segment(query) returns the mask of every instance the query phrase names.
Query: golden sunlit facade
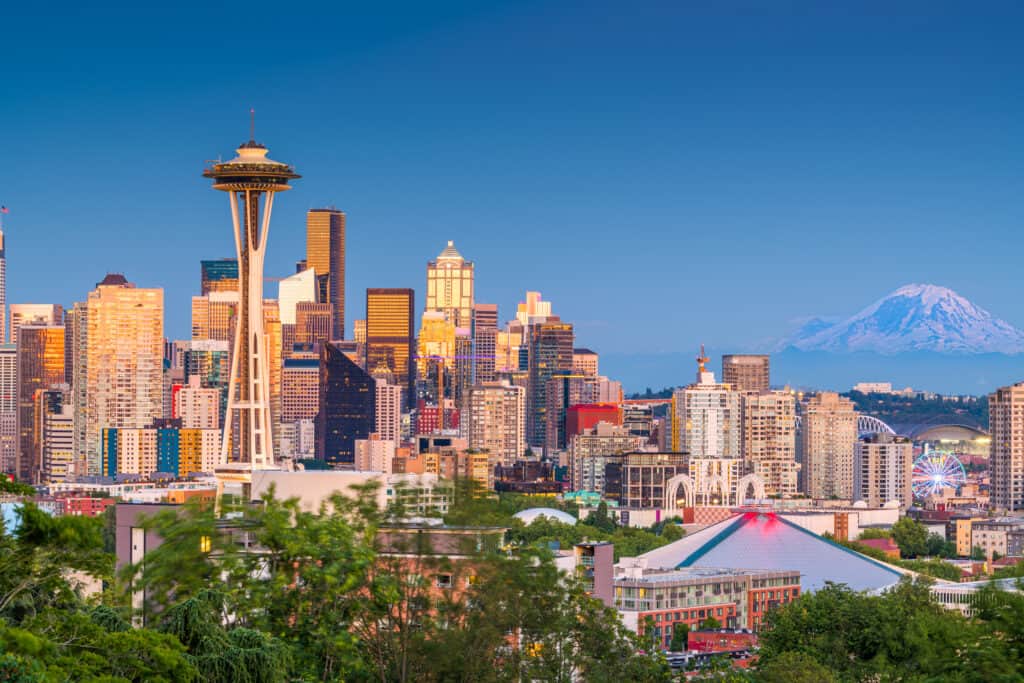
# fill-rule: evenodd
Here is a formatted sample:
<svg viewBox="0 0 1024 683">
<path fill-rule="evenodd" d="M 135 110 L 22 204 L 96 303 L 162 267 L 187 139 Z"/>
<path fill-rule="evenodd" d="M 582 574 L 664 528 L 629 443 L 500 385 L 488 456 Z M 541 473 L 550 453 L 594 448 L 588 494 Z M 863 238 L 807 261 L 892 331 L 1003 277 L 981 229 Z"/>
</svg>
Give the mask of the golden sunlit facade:
<svg viewBox="0 0 1024 683">
<path fill-rule="evenodd" d="M 17 423 L 19 447 L 17 473 L 22 481 L 41 483 L 42 422 L 37 399 L 39 394 L 55 385 L 63 384 L 65 380 L 65 335 L 63 326 L 29 326 L 20 327 L 17 348 L 17 368 L 18 408 Z"/>
<path fill-rule="evenodd" d="M 474 300 L 474 264 L 470 261 L 466 261 L 455 248 L 454 242 L 450 241 L 435 261 L 428 262 L 427 271 L 427 286 L 425 311 L 434 311 L 442 313 L 456 327 L 470 327 Z"/>
<path fill-rule="evenodd" d="M 84 344 L 77 351 L 83 355 L 75 358 L 76 380 L 85 382 L 84 402 L 76 405 L 76 439 L 81 436 L 82 442 L 76 444 L 76 457 L 83 459 L 88 474 L 101 474 L 101 437 L 103 428 L 145 428 L 162 415 L 163 367 L 163 329 L 164 293 L 162 289 L 137 288 L 120 275 L 108 275 L 88 296 L 84 309 Z M 77 424 L 84 426 L 80 433 Z"/>
<path fill-rule="evenodd" d="M 367 288 L 366 348 L 367 368 L 376 368 L 383 363 L 394 374 L 395 380 L 406 392 L 406 401 L 410 401 L 414 395 L 415 365 L 413 354 L 414 293 L 412 289 Z"/>
<path fill-rule="evenodd" d="M 306 267 L 314 269 L 318 282 L 319 303 L 330 304 L 332 323 L 330 340 L 340 340 L 344 338 L 345 288 L 345 213 L 339 210 L 329 208 L 308 210 L 307 216 Z"/>
</svg>

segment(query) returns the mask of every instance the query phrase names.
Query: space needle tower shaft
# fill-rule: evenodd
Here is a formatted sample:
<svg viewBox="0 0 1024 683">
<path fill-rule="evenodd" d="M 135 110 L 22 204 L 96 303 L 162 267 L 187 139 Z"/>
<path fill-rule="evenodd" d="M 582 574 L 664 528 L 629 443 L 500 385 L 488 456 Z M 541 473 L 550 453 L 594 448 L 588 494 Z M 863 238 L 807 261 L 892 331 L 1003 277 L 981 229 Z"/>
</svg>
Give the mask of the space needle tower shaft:
<svg viewBox="0 0 1024 683">
<path fill-rule="evenodd" d="M 290 189 L 289 181 L 300 177 L 291 166 L 267 158 L 267 148 L 251 139 L 238 148 L 236 158 L 207 168 L 202 175 L 213 180 L 213 188 L 226 192 L 229 196 L 239 275 L 239 302 L 236 316 L 230 381 L 220 457 L 221 466 L 238 469 L 240 473 L 275 467 L 270 406 L 270 371 L 267 340 L 264 330 L 263 297 L 263 273 L 268 235 L 275 194 Z"/>
</svg>

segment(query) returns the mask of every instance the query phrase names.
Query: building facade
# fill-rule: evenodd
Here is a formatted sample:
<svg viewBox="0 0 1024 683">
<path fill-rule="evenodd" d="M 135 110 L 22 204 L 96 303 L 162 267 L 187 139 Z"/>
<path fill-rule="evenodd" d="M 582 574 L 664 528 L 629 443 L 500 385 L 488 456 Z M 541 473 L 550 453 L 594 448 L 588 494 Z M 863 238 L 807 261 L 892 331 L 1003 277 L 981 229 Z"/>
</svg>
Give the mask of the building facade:
<svg viewBox="0 0 1024 683">
<path fill-rule="evenodd" d="M 804 492 L 813 498 L 834 498 L 849 500 L 853 498 L 854 478 L 854 450 L 857 443 L 857 413 L 852 402 L 833 392 L 820 392 L 803 403 L 802 432 L 800 443 L 800 451 Z"/>
<path fill-rule="evenodd" d="M 991 436 L 990 451 L 991 505 L 995 510 L 1012 511 L 1024 509 L 1024 382 L 1000 388 L 989 395 L 989 421 Z"/>
<path fill-rule="evenodd" d="M 768 355 L 740 354 L 728 354 L 722 356 L 722 382 L 731 386 L 733 390 L 743 392 L 766 392 L 770 390 L 770 360 Z"/>
<path fill-rule="evenodd" d="M 474 300 L 474 264 L 470 261 L 466 261 L 454 246 L 454 242 L 450 241 L 436 259 L 427 263 L 427 285 L 425 311 L 433 311 L 443 313 L 446 319 L 456 327 L 471 328 Z"/>
<path fill-rule="evenodd" d="M 742 395 L 743 433 L 743 455 L 753 471 L 765 481 L 766 491 L 769 496 L 791 497 L 798 493 L 798 480 L 799 466 L 796 450 L 796 397 L 788 392 L 771 392 L 757 393 L 749 392 Z"/>
<path fill-rule="evenodd" d="M 317 458 L 333 466 L 350 469 L 355 466 L 355 440 L 368 438 L 375 428 L 376 406 L 375 383 L 371 376 L 351 360 L 332 343 L 322 345 L 320 359 L 319 404 L 316 421 L 317 443 Z"/>
<path fill-rule="evenodd" d="M 43 465 L 41 458 L 42 452 L 42 416 L 39 411 L 39 393 L 64 383 L 65 334 L 62 326 L 21 325 L 19 330 L 17 347 L 18 387 L 18 408 L 17 425 L 19 449 L 17 473 L 20 480 L 33 483 L 42 483 Z"/>
<path fill-rule="evenodd" d="M 854 480 L 853 501 L 866 501 L 869 508 L 879 508 L 891 501 L 899 501 L 903 509 L 908 509 L 913 504 L 912 477 L 911 479 L 914 458 L 912 440 L 906 437 L 880 433 L 867 436 L 857 441 L 854 454 Z"/>
<path fill-rule="evenodd" d="M 403 405 L 415 404 L 415 380 L 416 374 L 414 354 L 414 293 L 412 289 L 369 288 L 366 293 L 366 367 L 373 371 L 380 365 L 384 365 L 392 372 L 396 382 L 404 390 Z"/>
<path fill-rule="evenodd" d="M 330 340 L 344 340 L 345 318 L 345 262 L 346 216 L 344 212 L 333 208 L 308 210 L 307 218 L 306 266 L 315 271 L 320 303 L 329 304 L 331 324 L 328 334 Z"/>
<path fill-rule="evenodd" d="M 572 324 L 562 322 L 557 316 L 549 316 L 544 321 L 530 326 L 528 369 L 527 441 L 531 447 L 542 449 L 547 443 L 548 409 L 548 394 L 549 380 L 555 376 L 571 374 L 572 366 L 574 333 Z"/>
<path fill-rule="evenodd" d="M 525 393 L 524 388 L 496 382 L 476 384 L 469 390 L 468 415 L 462 416 L 470 448 L 490 452 L 503 464 L 510 464 L 523 456 L 526 450 L 525 429 L 526 414 L 525 403 Z"/>
</svg>

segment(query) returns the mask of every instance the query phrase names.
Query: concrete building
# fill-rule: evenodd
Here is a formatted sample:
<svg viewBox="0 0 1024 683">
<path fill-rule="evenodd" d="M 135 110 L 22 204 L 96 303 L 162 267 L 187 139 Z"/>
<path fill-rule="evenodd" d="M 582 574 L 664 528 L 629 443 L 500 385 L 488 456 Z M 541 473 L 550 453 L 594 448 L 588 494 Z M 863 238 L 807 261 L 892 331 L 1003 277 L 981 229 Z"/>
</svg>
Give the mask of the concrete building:
<svg viewBox="0 0 1024 683">
<path fill-rule="evenodd" d="M 174 421 L 159 421 L 153 426 L 139 429 L 133 428 L 106 429 L 102 430 L 103 456 L 103 476 L 111 477 L 120 474 L 133 474 L 147 476 L 160 472 L 182 477 L 201 472 L 212 473 L 220 463 L 221 429 L 183 429 L 174 425 Z"/>
<path fill-rule="evenodd" d="M 21 327 L 28 325 L 49 327 L 50 326 L 64 326 L 64 316 L 63 307 L 59 304 L 10 304 L 10 344 L 17 344 L 18 332 Z M 2 252 L 2 233 L 0 233 L 0 252 Z"/>
<path fill-rule="evenodd" d="M 574 337 L 573 326 L 568 323 L 563 323 L 557 316 L 547 316 L 545 320 L 530 326 L 528 365 L 527 441 L 530 446 L 540 450 L 547 445 L 548 407 L 548 380 L 557 375 L 569 375 L 572 370 L 572 354 Z"/>
<path fill-rule="evenodd" d="M 913 443 L 909 438 L 885 433 L 880 433 L 864 437 L 856 443 L 854 455 L 854 478 L 853 501 L 866 501 L 868 507 L 880 507 L 891 501 L 899 501 L 902 509 L 908 509 L 913 503 L 912 481 L 911 477 L 913 466 Z"/>
<path fill-rule="evenodd" d="M 716 383 L 713 373 L 706 371 L 703 358 L 699 364 L 696 383 L 675 391 L 673 395 L 672 412 L 672 451 L 689 453 L 695 457 L 710 457 L 737 458 L 742 456 L 743 432 L 741 394 L 731 389 L 729 385 Z"/>
<path fill-rule="evenodd" d="M 802 469 L 804 492 L 814 498 L 836 498 L 850 501 L 853 497 L 854 451 L 858 438 L 857 423 L 858 415 L 852 402 L 833 392 L 820 392 L 805 401 L 803 406 L 802 435 L 800 441 L 800 457 Z"/>
<path fill-rule="evenodd" d="M 306 267 L 315 271 L 318 290 L 318 302 L 329 305 L 328 316 L 331 322 L 325 339 L 334 340 L 344 340 L 345 318 L 345 260 L 346 238 L 346 214 L 334 208 L 310 209 L 307 214 Z"/>
<path fill-rule="evenodd" d="M 525 432 L 526 410 L 524 388 L 493 382 L 477 384 L 470 388 L 468 400 L 469 414 L 462 417 L 470 448 L 489 452 L 503 464 L 510 464 L 524 455 L 526 448 Z"/>
<path fill-rule="evenodd" d="M 675 629 L 679 624 L 694 629 L 711 617 L 730 629 L 757 629 L 770 609 L 794 601 L 801 594 L 800 575 L 798 571 L 702 566 L 698 567 L 684 566 L 677 568 L 648 566 L 642 558 L 624 558 L 617 567 L 614 582 L 614 605 L 627 628 L 642 635 L 652 635 L 644 631 L 653 622 L 653 636 L 660 646 L 668 650 Z"/>
<path fill-rule="evenodd" d="M 425 311 L 440 312 L 453 326 L 470 328 L 474 303 L 474 264 L 470 261 L 466 261 L 454 246 L 453 241 L 448 241 L 447 245 L 435 260 L 427 263 L 427 283 Z"/>
<path fill-rule="evenodd" d="M 989 423 L 991 435 L 990 451 L 991 505 L 993 509 L 1004 511 L 1024 510 L 1024 382 L 1008 386 L 1000 388 L 988 396 L 989 408 Z"/>
<path fill-rule="evenodd" d="M 17 470 L 18 437 L 17 422 L 18 390 L 17 381 L 17 348 L 15 344 L 0 344 L 0 472 L 7 474 L 15 474 Z"/>
<path fill-rule="evenodd" d="M 41 481 L 45 483 L 63 482 L 74 476 L 73 426 L 74 410 L 70 401 L 71 395 L 68 385 L 62 385 L 58 388 L 53 388 L 36 392 L 37 401 L 36 412 L 40 425 L 40 445 Z"/>
<path fill-rule="evenodd" d="M 201 376 L 194 374 L 189 377 L 188 384 L 181 388 L 176 394 L 176 417 L 182 420 L 182 428 L 191 429 L 217 429 L 221 428 L 220 419 L 220 408 L 222 393 L 219 388 L 203 388 L 201 382 Z"/>
<path fill-rule="evenodd" d="M 626 428 L 608 423 L 598 423 L 594 428 L 584 430 L 582 434 L 572 436 L 570 440 L 569 456 L 571 488 L 575 491 L 590 491 L 604 494 L 606 485 L 605 478 L 606 467 L 610 463 L 622 461 L 623 453 L 639 450 L 643 442 L 642 438 L 631 434 Z"/>
<path fill-rule="evenodd" d="M 722 356 L 722 382 L 731 386 L 734 391 L 763 393 L 770 390 L 770 360 L 768 355 L 762 354 L 727 354 Z"/>
<path fill-rule="evenodd" d="M 472 344 L 472 384 L 478 384 L 496 381 L 496 348 L 498 332 L 498 305 L 474 303 L 471 330 Z"/>
<path fill-rule="evenodd" d="M 280 280 L 278 290 L 278 303 L 282 327 L 282 334 L 284 355 L 289 356 L 295 343 L 296 331 L 296 308 L 299 303 L 318 303 L 318 283 L 315 271 L 311 267 Z"/>
<path fill-rule="evenodd" d="M 316 356 L 310 357 L 292 357 L 284 359 L 282 371 L 282 409 L 280 421 L 284 423 L 293 423 L 300 420 L 315 420 L 319 407 L 320 362 Z"/>
<path fill-rule="evenodd" d="M 1024 530 L 1024 518 L 1008 517 L 1003 518 L 974 521 L 971 526 L 972 540 L 972 548 L 977 547 L 981 549 L 987 559 L 992 560 L 995 555 L 1004 556 L 1009 555 L 1011 534 Z"/>
<path fill-rule="evenodd" d="M 606 498 L 617 502 L 620 509 L 651 509 L 664 507 L 667 487 L 669 480 L 688 471 L 688 455 L 680 453 L 655 453 L 636 452 L 624 454 L 619 462 L 611 462 L 606 465 L 604 494 Z"/>
<path fill-rule="evenodd" d="M 599 354 L 587 348 L 573 348 L 573 373 L 576 374 L 595 377 L 599 375 Z"/>
<path fill-rule="evenodd" d="M 764 480 L 767 495 L 791 497 L 798 493 L 798 475 L 800 467 L 796 457 L 796 403 L 794 395 L 788 392 L 767 392 L 759 393 L 749 392 L 742 395 L 743 456 L 752 471 Z"/>
<path fill-rule="evenodd" d="M 356 439 L 355 444 L 355 470 L 381 472 L 387 474 L 395 473 L 394 464 L 396 453 L 396 443 L 391 440 L 381 439 L 377 433 L 372 433 L 365 439 Z"/>
<path fill-rule="evenodd" d="M 238 290 L 215 290 L 203 296 L 192 297 L 191 314 L 192 340 L 216 340 L 226 342 L 233 340 L 234 330 L 234 322 L 238 307 Z"/>
<path fill-rule="evenodd" d="M 401 386 L 380 380 L 375 380 L 375 430 L 382 440 L 391 441 L 396 445 L 400 444 L 402 431 L 401 426 L 402 415 L 401 404 Z"/>
<path fill-rule="evenodd" d="M 101 281 L 82 305 L 76 304 L 76 318 L 83 327 L 76 336 L 79 345 L 75 350 L 74 368 L 76 460 L 82 465 L 75 470 L 84 474 L 101 474 L 102 432 L 104 428 L 144 428 L 162 416 L 163 314 L 163 289 L 138 288 L 119 274 L 109 274 Z"/>
</svg>

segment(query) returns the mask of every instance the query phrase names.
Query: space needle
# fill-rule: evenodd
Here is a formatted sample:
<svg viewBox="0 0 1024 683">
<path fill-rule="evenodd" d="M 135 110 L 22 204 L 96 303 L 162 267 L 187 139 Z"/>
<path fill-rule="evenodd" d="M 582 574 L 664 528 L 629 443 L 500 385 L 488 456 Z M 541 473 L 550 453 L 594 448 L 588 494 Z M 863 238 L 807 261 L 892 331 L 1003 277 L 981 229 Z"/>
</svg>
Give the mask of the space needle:
<svg viewBox="0 0 1024 683">
<path fill-rule="evenodd" d="M 230 161 L 215 163 L 204 170 L 203 176 L 213 180 L 213 188 L 228 193 L 238 260 L 239 294 L 227 406 L 224 424 L 220 460 L 216 475 L 219 483 L 233 482 L 244 486 L 251 483 L 251 471 L 275 468 L 271 420 L 268 345 L 264 330 L 263 301 L 263 276 L 267 239 L 275 194 L 290 189 L 289 181 L 300 177 L 292 166 L 269 159 L 267 147 L 255 141 L 252 127 L 250 140 L 238 147 L 236 157 Z M 231 455 L 236 443 L 237 457 Z"/>
</svg>

